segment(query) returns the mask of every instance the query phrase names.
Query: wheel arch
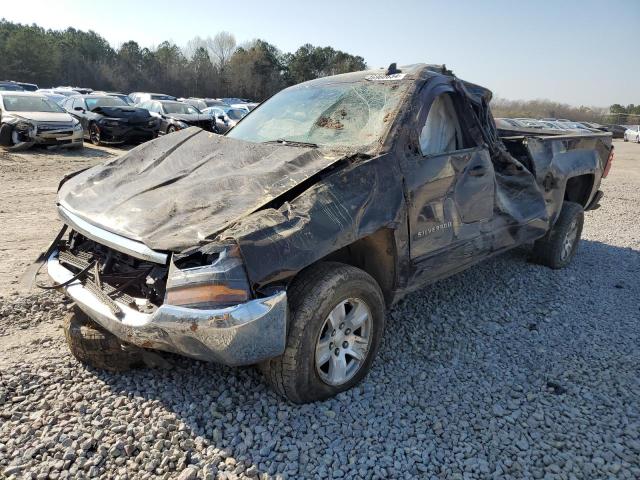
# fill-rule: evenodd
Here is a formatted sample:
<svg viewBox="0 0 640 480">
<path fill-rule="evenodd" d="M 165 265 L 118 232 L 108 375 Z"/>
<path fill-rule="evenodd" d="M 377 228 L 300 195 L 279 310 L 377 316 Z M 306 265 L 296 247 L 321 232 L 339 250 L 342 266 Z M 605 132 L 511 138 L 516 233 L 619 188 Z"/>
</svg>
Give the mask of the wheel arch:
<svg viewBox="0 0 640 480">
<path fill-rule="evenodd" d="M 568 178 L 566 183 L 564 195 L 564 200 L 580 204 L 584 208 L 586 208 L 591 198 L 595 181 L 595 175 L 592 173 L 579 175 Z"/>
<path fill-rule="evenodd" d="M 395 241 L 394 231 L 389 228 L 382 228 L 375 232 L 335 251 L 320 259 L 316 263 L 330 261 L 334 261 L 350 265 L 369 273 L 378 284 L 382 292 L 387 305 L 392 305 L 397 279 L 397 251 Z"/>
</svg>

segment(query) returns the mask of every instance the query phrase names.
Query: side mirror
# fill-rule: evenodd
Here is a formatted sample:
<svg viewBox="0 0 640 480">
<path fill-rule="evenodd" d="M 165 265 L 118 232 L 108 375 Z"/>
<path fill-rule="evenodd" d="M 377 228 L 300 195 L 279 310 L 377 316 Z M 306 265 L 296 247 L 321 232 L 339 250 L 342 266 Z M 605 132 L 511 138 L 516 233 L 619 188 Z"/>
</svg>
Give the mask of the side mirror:
<svg viewBox="0 0 640 480">
<path fill-rule="evenodd" d="M 74 110 L 77 111 L 85 112 L 85 109 L 81 107 L 74 107 Z"/>
<path fill-rule="evenodd" d="M 221 120 L 225 120 L 225 116 L 223 115 L 218 115 L 218 116 L 217 118 Z"/>
</svg>

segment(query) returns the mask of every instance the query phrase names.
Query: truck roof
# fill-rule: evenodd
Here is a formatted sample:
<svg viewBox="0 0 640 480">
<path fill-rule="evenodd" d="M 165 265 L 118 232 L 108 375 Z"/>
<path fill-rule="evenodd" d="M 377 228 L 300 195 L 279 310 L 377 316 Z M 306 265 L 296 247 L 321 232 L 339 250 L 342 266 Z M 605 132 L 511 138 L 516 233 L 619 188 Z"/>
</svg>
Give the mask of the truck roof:
<svg viewBox="0 0 640 480">
<path fill-rule="evenodd" d="M 447 69 L 446 65 L 419 63 L 396 67 L 397 73 L 389 75 L 387 68 L 382 68 L 353 72 L 318 78 L 301 83 L 289 88 L 301 88 L 339 83 L 351 83 L 367 81 L 388 81 L 411 82 L 437 77 L 446 77 L 452 80 L 457 79 L 461 81 L 470 92 L 471 94 L 485 97 L 488 102 L 492 98 L 492 92 L 488 89 L 476 84 L 459 79 L 455 75 L 451 70 Z"/>
</svg>

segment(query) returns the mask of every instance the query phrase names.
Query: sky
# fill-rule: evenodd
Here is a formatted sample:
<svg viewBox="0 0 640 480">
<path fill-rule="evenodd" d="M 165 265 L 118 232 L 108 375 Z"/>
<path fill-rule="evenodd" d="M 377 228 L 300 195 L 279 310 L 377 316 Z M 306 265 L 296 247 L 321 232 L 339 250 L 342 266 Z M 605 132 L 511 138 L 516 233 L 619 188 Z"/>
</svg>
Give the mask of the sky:
<svg viewBox="0 0 640 480">
<path fill-rule="evenodd" d="M 459 77 L 491 89 L 496 96 L 511 99 L 548 99 L 574 105 L 608 106 L 614 103 L 640 104 L 640 0 L 602 0 L 472 1 L 394 0 L 390 2 L 353 0 L 307 2 L 303 0 L 218 2 L 190 0 L 122 1 L 30 0 L 28 9 L 20 2 L 2 0 L 0 16 L 11 21 L 56 29 L 73 28 L 96 31 L 116 47 L 130 39 L 150 48 L 167 39 L 181 46 L 195 36 L 206 37 L 221 31 L 232 32 L 239 43 L 258 38 L 268 41 L 283 51 L 294 51 L 303 43 L 330 47 L 362 56 L 371 68 L 423 62 L 445 64 Z"/>
</svg>

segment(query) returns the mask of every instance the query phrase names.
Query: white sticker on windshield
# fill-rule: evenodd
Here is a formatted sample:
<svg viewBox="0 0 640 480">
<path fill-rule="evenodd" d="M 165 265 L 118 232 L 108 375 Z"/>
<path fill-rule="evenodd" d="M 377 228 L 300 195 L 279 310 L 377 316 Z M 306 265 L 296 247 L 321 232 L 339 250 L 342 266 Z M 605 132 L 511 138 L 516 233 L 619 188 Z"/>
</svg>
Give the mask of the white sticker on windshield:
<svg viewBox="0 0 640 480">
<path fill-rule="evenodd" d="M 375 74 L 369 75 L 365 77 L 366 80 L 375 81 L 383 81 L 402 80 L 407 75 L 404 73 L 398 73 L 389 75 L 383 74 Z"/>
</svg>

